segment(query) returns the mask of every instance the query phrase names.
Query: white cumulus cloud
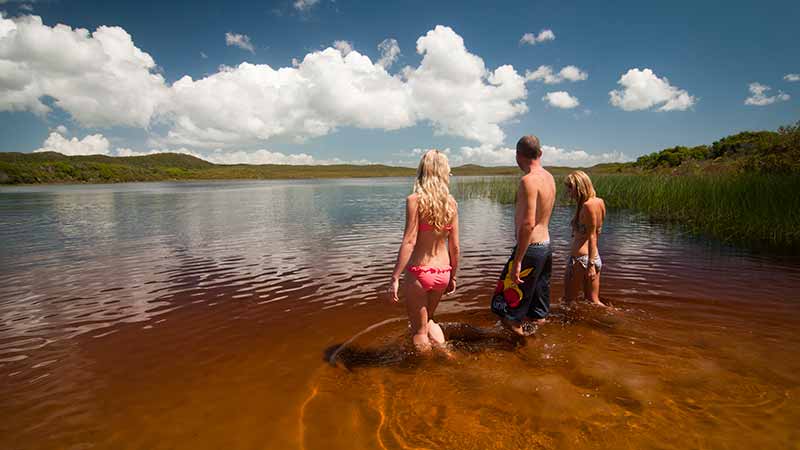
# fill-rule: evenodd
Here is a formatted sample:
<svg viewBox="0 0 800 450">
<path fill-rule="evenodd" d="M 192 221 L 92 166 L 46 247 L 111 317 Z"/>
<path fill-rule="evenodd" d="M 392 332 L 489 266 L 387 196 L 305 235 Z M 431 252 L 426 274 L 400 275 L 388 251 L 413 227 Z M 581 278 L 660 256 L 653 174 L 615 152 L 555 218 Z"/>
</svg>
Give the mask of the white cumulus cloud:
<svg viewBox="0 0 800 450">
<path fill-rule="evenodd" d="M 333 47 L 340 51 L 344 57 L 353 51 L 353 47 L 351 43 L 347 41 L 343 40 L 337 40 L 333 42 Z"/>
<path fill-rule="evenodd" d="M 579 101 L 576 97 L 572 96 L 567 92 L 563 91 L 557 91 L 555 92 L 550 92 L 545 95 L 541 100 L 548 102 L 551 106 L 564 109 L 571 109 L 576 107 L 580 105 Z"/>
<path fill-rule="evenodd" d="M 658 111 L 687 110 L 695 104 L 697 99 L 686 91 L 670 85 L 668 78 L 660 78 L 649 68 L 642 70 L 635 68 L 623 74 L 618 82 L 624 89 L 609 91 L 611 104 L 626 111 L 643 110 L 659 105 Z"/>
<path fill-rule="evenodd" d="M 559 74 L 562 78 L 566 80 L 575 82 L 576 81 L 586 80 L 588 78 L 588 74 L 577 67 L 573 65 L 569 65 L 562 68 Z"/>
<path fill-rule="evenodd" d="M 355 164 L 370 164 L 367 160 L 345 161 L 339 159 L 325 160 L 319 160 L 305 153 L 289 154 L 261 149 L 253 151 L 224 151 L 220 149 L 209 152 L 198 152 L 184 147 L 171 149 L 153 149 L 146 151 L 139 151 L 128 148 L 117 148 L 111 151 L 108 139 L 101 134 L 86 135 L 82 140 L 75 137 L 68 139 L 62 135 L 62 125 L 56 131 L 52 132 L 39 149 L 33 151 L 36 152 L 54 151 L 65 155 L 100 155 L 126 157 L 133 156 L 143 156 L 164 153 L 176 153 L 190 155 L 217 164 L 250 164 L 254 165 L 263 164 L 298 165 Z"/>
<path fill-rule="evenodd" d="M 794 82 L 800 81 L 800 74 L 790 73 L 791 74 L 786 74 L 783 78 L 785 81 Z"/>
<path fill-rule="evenodd" d="M 400 55 L 400 49 L 397 39 L 390 38 L 382 41 L 378 46 L 381 55 L 377 62 L 377 64 L 387 69 L 393 65 Z"/>
<path fill-rule="evenodd" d="M 768 96 L 767 92 L 771 90 L 771 87 L 756 82 L 750 83 L 748 88 L 751 95 L 745 99 L 745 105 L 764 106 L 772 104 L 776 102 L 786 101 L 790 99 L 790 95 L 787 94 L 780 91 L 774 96 Z"/>
<path fill-rule="evenodd" d="M 34 152 L 44 152 L 48 151 L 57 152 L 66 155 L 90 155 L 101 154 L 105 155 L 109 153 L 109 141 L 101 134 L 96 134 L 85 136 L 82 140 L 75 137 L 69 139 L 65 138 L 60 132 L 51 132 L 48 137 L 39 149 L 34 150 Z"/>
<path fill-rule="evenodd" d="M 538 35 L 531 33 L 524 33 L 519 42 L 522 44 L 534 45 L 537 43 L 548 41 L 555 40 L 555 35 L 552 30 L 548 29 L 542 29 Z"/>
<path fill-rule="evenodd" d="M 542 164 L 546 166 L 589 167 L 602 163 L 623 162 L 631 160 L 623 152 L 610 152 L 598 154 L 591 154 L 581 150 L 570 150 L 542 144 Z M 506 147 L 495 147 L 483 145 L 475 147 L 462 147 L 460 153 L 450 158 L 454 166 L 469 163 L 490 166 L 513 166 L 517 163 L 515 157 L 516 153 L 515 149 Z"/>
<path fill-rule="evenodd" d="M 225 37 L 225 41 L 227 46 L 234 46 L 250 52 L 255 54 L 255 49 L 248 35 L 226 32 Z"/>
<path fill-rule="evenodd" d="M 541 81 L 547 84 L 555 84 L 560 83 L 566 80 L 574 82 L 588 79 L 588 74 L 572 64 L 564 67 L 556 74 L 551 66 L 541 65 L 534 71 L 526 71 L 525 78 L 528 81 Z"/>
<path fill-rule="evenodd" d="M 410 91 L 414 111 L 420 120 L 431 122 L 438 133 L 458 136 L 483 143 L 501 144 L 506 136 L 499 125 L 528 111 L 524 101 L 527 95 L 524 79 L 509 65 L 500 66 L 492 72 L 487 69 L 482 59 L 466 49 L 463 39 L 450 28 L 439 25 L 417 40 L 417 52 L 423 56 L 420 66 L 414 69 L 407 67 L 402 72 L 407 81 L 406 85 Z"/>
<path fill-rule="evenodd" d="M 462 38 L 448 27 L 438 26 L 417 41 L 417 50 L 423 57 L 419 67 L 405 67 L 399 75 L 392 76 L 381 66 L 355 50 L 344 55 L 341 50 L 330 48 L 307 54 L 296 66 L 274 69 L 270 66 L 244 63 L 198 80 L 186 76 L 174 83 L 168 108 L 173 126 L 161 142 L 171 145 L 202 146 L 212 148 L 267 139 L 274 136 L 287 136 L 300 139 L 325 135 L 342 126 L 390 130 L 408 127 L 424 122 L 432 124 L 436 133 L 454 135 L 481 142 L 501 143 L 505 136 L 499 125 L 527 111 L 523 100 L 527 94 L 523 80 L 510 65 L 489 72 L 481 58 L 466 49 Z"/>
<path fill-rule="evenodd" d="M 309 10 L 319 3 L 319 0 L 295 0 L 293 4 L 294 8 L 299 11 L 304 12 Z"/>
<path fill-rule="evenodd" d="M 527 111 L 525 79 L 508 64 L 489 70 L 482 59 L 467 49 L 462 38 L 449 27 L 438 25 L 417 40 L 416 49 L 422 58 L 418 66 L 407 66 L 392 76 L 386 69 L 399 53 L 397 42 L 389 39 L 379 46 L 383 56 L 377 61 L 341 45 L 312 52 L 288 67 L 243 63 L 235 67 L 221 66 L 216 73 L 197 79 L 185 75 L 169 86 L 157 72 L 155 60 L 134 45 L 130 35 L 121 28 L 101 26 L 94 33 L 64 25 L 46 26 L 36 15 L 12 18 L 0 17 L 0 111 L 30 111 L 45 116 L 52 105 L 41 100 L 49 96 L 55 106 L 64 110 L 82 127 L 130 126 L 148 130 L 152 147 L 228 148 L 254 145 L 276 136 L 300 140 L 326 135 L 341 127 L 392 130 L 423 124 L 431 125 L 435 133 L 465 138 L 480 144 L 501 145 L 505 138 L 502 126 Z"/>
<path fill-rule="evenodd" d="M 118 125 L 142 127 L 148 126 L 159 105 L 167 98 L 168 92 L 163 77 L 155 72 L 156 64 L 151 57 L 134 46 L 130 35 L 120 27 L 99 26 L 93 33 L 81 28 L 73 29 L 65 25 L 46 26 L 38 16 L 24 16 L 11 19 L 0 17 L 0 111 L 29 111 L 39 115 L 46 115 L 52 109 L 42 101 L 43 97 L 52 97 L 56 106 L 66 111 L 83 125 L 100 127 Z"/>
</svg>

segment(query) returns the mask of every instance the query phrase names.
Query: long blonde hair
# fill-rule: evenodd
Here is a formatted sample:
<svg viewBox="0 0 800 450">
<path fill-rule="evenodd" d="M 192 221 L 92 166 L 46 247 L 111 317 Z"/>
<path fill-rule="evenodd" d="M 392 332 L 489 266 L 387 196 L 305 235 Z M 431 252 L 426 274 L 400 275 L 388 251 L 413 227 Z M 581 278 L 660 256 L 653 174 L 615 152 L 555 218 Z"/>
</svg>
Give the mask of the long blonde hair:
<svg viewBox="0 0 800 450">
<path fill-rule="evenodd" d="M 435 229 L 440 231 L 450 224 L 455 214 L 455 208 L 451 199 L 449 188 L 450 169 L 446 155 L 438 150 L 433 149 L 427 151 L 422 157 L 417 170 L 417 174 L 413 189 L 418 198 L 419 216 L 432 225 Z"/>
<path fill-rule="evenodd" d="M 568 174 L 564 182 L 566 188 L 574 190 L 576 194 L 576 199 L 577 205 L 574 217 L 571 222 L 572 228 L 575 229 L 579 222 L 579 214 L 584 203 L 589 199 L 596 197 L 596 193 L 591 180 L 585 172 L 577 170 Z"/>
</svg>

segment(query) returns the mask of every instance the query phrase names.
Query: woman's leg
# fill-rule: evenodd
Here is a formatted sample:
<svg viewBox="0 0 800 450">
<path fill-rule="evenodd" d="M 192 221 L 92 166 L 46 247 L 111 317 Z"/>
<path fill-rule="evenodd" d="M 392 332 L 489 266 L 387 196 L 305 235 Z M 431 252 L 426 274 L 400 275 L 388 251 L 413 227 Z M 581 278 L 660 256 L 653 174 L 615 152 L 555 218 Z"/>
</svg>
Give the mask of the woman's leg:
<svg viewBox="0 0 800 450">
<path fill-rule="evenodd" d="M 568 261 L 568 264 L 565 270 L 564 285 L 565 292 L 564 297 L 566 301 L 572 301 L 577 299 L 580 291 L 583 287 L 583 277 L 586 275 L 582 265 L 576 261 Z"/>
<path fill-rule="evenodd" d="M 443 345 L 445 342 L 445 338 L 441 328 L 433 319 L 435 311 L 440 301 L 444 291 L 431 290 L 427 293 L 428 297 L 427 309 L 429 318 L 428 325 L 428 336 L 433 343 L 439 345 Z"/>
<path fill-rule="evenodd" d="M 584 275 L 584 296 L 586 300 L 590 301 L 596 305 L 605 306 L 600 300 L 599 296 L 600 286 L 600 272 L 597 272 L 597 274 L 593 280 L 590 279 Z"/>
<path fill-rule="evenodd" d="M 422 287 L 416 277 L 411 274 L 407 273 L 405 279 L 406 307 L 412 331 L 412 340 L 415 346 L 418 350 L 425 351 L 430 349 L 430 341 L 428 337 L 428 294 Z"/>
</svg>

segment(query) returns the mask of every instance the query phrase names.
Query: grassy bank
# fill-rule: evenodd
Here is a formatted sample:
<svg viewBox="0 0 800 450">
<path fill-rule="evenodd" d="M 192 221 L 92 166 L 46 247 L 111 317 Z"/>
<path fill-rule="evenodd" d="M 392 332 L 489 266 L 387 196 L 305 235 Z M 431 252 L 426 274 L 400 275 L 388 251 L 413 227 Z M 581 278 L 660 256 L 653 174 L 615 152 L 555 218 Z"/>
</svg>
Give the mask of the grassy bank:
<svg viewBox="0 0 800 450">
<path fill-rule="evenodd" d="M 189 155 L 167 153 L 133 157 L 113 157 L 101 155 L 81 156 L 67 156 L 52 152 L 37 153 L 0 153 L 0 183 L 8 184 L 61 183 L 104 183 L 146 181 L 236 179 L 275 179 L 409 176 L 415 174 L 413 169 L 380 165 L 329 165 L 307 166 L 271 165 L 217 165 Z"/>
<path fill-rule="evenodd" d="M 30 153 L 0 152 L 0 184 L 79 183 L 104 183 L 150 181 L 195 180 L 340 178 L 414 176 L 416 168 L 379 165 L 245 165 L 226 165 L 214 164 L 189 155 L 168 153 L 131 157 L 114 157 L 102 155 L 78 156 L 68 156 L 53 152 Z M 515 167 L 486 167 L 475 165 L 465 165 L 451 169 L 454 174 L 460 176 L 480 176 L 517 174 L 520 170 Z M 567 170 L 561 167 L 554 170 Z"/>
<path fill-rule="evenodd" d="M 775 246 L 800 247 L 800 175 L 730 174 L 673 176 L 665 175 L 592 175 L 598 195 L 605 199 L 609 208 L 633 209 L 647 213 L 656 220 L 679 224 L 694 232 L 706 234 L 724 241 L 742 243 L 760 243 Z M 453 191 L 460 198 L 488 198 L 504 203 L 513 203 L 518 181 L 517 177 L 494 177 L 460 182 Z M 566 202 L 564 191 L 558 178 L 559 202 Z"/>
</svg>

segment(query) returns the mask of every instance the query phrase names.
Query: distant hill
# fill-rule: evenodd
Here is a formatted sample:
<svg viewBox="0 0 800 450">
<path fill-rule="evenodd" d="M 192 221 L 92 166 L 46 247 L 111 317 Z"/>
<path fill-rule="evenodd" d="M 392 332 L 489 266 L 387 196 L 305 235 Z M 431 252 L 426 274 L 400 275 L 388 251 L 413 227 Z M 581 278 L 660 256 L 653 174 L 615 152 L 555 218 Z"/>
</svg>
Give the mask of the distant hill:
<svg viewBox="0 0 800 450">
<path fill-rule="evenodd" d="M 415 169 L 380 165 L 320 165 L 316 166 L 270 165 L 219 165 L 185 154 L 166 153 L 131 157 L 116 157 L 101 155 L 79 156 L 69 156 L 54 152 L 26 153 L 0 153 L 0 183 L 8 184 L 61 183 L 110 183 L 117 182 L 209 179 L 285 179 L 308 178 L 363 177 L 413 176 Z"/>
<path fill-rule="evenodd" d="M 230 179 L 281 179 L 415 176 L 416 168 L 379 165 L 281 165 L 275 164 L 255 165 L 243 164 L 227 165 L 215 164 L 187 154 L 165 153 L 142 156 L 122 157 L 101 155 L 69 156 L 54 152 L 27 153 L 9 152 L 0 152 L 0 184 L 72 183 L 102 183 L 146 181 Z M 457 176 L 475 176 L 518 175 L 521 171 L 515 166 L 488 167 L 472 164 L 452 168 L 453 174 Z M 573 169 L 560 167 L 547 167 L 554 173 L 561 174 Z"/>
<path fill-rule="evenodd" d="M 144 156 L 116 157 L 102 155 L 68 156 L 53 152 L 30 153 L 0 152 L 0 184 L 71 183 L 103 183 L 145 181 L 232 179 L 283 179 L 414 176 L 415 168 L 380 165 L 249 165 L 245 164 L 227 165 L 214 164 L 186 154 L 164 153 Z M 684 173 L 733 172 L 786 173 L 800 173 L 800 121 L 796 124 L 780 128 L 776 131 L 743 132 L 720 139 L 712 144 L 693 147 L 674 147 L 645 155 L 630 163 L 613 163 L 599 164 L 585 170 L 593 174 L 659 172 Z M 468 164 L 451 169 L 454 175 L 465 176 L 519 175 L 517 166 L 490 167 Z M 575 169 L 564 167 L 546 167 L 555 175 L 564 175 Z"/>
</svg>

